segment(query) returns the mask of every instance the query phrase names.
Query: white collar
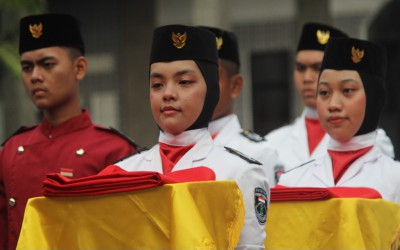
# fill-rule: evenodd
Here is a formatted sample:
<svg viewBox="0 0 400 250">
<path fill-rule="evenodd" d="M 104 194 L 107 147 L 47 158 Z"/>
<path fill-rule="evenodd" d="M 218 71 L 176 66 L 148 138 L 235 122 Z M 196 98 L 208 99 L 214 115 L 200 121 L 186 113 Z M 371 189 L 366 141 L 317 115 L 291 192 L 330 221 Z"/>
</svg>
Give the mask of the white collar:
<svg viewBox="0 0 400 250">
<path fill-rule="evenodd" d="M 375 131 L 365 134 L 356 136 L 352 138 L 347 142 L 343 143 L 330 138 L 328 144 L 328 149 L 336 151 L 352 151 L 357 150 L 371 146 L 375 144 L 377 133 L 376 129 Z"/>
<path fill-rule="evenodd" d="M 319 119 L 318 117 L 318 113 L 316 109 L 308 106 L 305 106 L 304 111 L 305 117 L 311 119 Z"/>
<path fill-rule="evenodd" d="M 159 140 L 159 142 L 175 146 L 185 146 L 195 144 L 206 134 L 209 134 L 209 131 L 205 128 L 202 128 L 198 129 L 185 131 L 181 133 L 178 135 L 174 135 L 160 131 Z"/>
<path fill-rule="evenodd" d="M 208 128 L 208 129 L 210 132 L 212 134 L 220 132 L 230 121 L 236 117 L 236 115 L 235 114 L 231 114 L 224 117 L 219 118 L 210 122 Z"/>
</svg>

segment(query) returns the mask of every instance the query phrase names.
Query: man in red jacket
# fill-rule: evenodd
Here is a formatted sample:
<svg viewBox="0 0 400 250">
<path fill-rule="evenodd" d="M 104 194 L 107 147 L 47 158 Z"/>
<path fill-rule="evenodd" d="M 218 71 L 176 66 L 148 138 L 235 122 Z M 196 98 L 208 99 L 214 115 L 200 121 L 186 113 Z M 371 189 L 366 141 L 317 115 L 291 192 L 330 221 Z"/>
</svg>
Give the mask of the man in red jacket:
<svg viewBox="0 0 400 250">
<path fill-rule="evenodd" d="M 79 89 L 80 81 L 84 79 L 87 69 L 88 62 L 84 56 L 85 48 L 77 20 L 70 15 L 58 14 L 45 14 L 23 17 L 20 22 L 20 37 L 19 50 L 21 62 L 22 78 L 26 91 L 34 104 L 44 115 L 42 122 L 36 126 L 20 129 L 4 143 L 0 153 L 0 249 L 15 249 L 24 215 L 24 210 L 28 199 L 41 195 L 42 183 L 48 173 L 60 173 L 68 177 L 77 178 L 96 174 L 106 166 L 136 151 L 138 147 L 135 143 L 114 130 L 93 124 L 88 111 L 80 107 L 80 96 Z"/>
</svg>

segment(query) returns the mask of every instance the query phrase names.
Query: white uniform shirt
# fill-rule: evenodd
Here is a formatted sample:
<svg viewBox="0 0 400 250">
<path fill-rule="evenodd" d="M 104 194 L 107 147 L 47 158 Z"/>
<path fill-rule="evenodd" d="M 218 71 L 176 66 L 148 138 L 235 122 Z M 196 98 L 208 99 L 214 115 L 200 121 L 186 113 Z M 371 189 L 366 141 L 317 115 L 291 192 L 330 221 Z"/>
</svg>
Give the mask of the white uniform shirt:
<svg viewBox="0 0 400 250">
<path fill-rule="evenodd" d="M 174 166 L 173 171 L 202 166 L 208 167 L 213 170 L 216 176 L 216 180 L 235 180 L 242 193 L 245 207 L 245 220 L 238 245 L 236 249 L 264 249 L 264 241 L 266 237 L 265 226 L 260 214 L 256 213 L 255 206 L 255 199 L 260 195 L 259 188 L 263 189 L 267 200 L 267 208 L 269 205 L 269 198 L 270 190 L 265 169 L 262 165 L 251 164 L 247 161 L 236 155 L 229 152 L 221 146 L 215 146 L 208 130 L 205 128 L 190 131 L 186 131 L 177 136 L 170 135 L 160 132 L 159 141 L 170 145 L 181 146 L 195 144 Z M 158 143 L 149 150 L 139 153 L 122 160 L 115 164 L 128 171 L 156 171 L 162 173 L 162 163 Z"/>
<path fill-rule="evenodd" d="M 384 200 L 400 203 L 400 162 L 394 160 L 386 155 L 382 154 L 377 147 L 373 148 L 353 162 L 336 184 L 334 182 L 332 163 L 330 155 L 326 152 L 322 157 L 315 160 L 281 175 L 279 185 L 291 187 L 366 187 L 372 188 L 379 192 Z M 367 134 L 354 137 L 351 141 L 345 144 L 330 139 L 328 148 L 332 150 L 343 151 L 349 151 L 363 148 L 374 145 L 377 132 Z"/>
<path fill-rule="evenodd" d="M 212 135 L 216 133 L 218 134 L 214 139 L 214 144 L 221 146 L 227 146 L 235 149 L 262 163 L 266 169 L 270 186 L 271 187 L 275 186 L 275 173 L 274 169 L 278 164 L 278 156 L 276 150 L 262 137 L 254 133 L 247 135 L 247 136 L 241 132 L 245 131 L 241 127 L 237 115 L 233 114 L 210 122 L 208 129 Z"/>
<path fill-rule="evenodd" d="M 305 108 L 300 117 L 296 118 L 293 124 L 287 125 L 272 131 L 265 136 L 265 137 L 276 150 L 286 172 L 287 171 L 309 161 L 320 157 L 326 153 L 329 139 L 329 135 L 327 133 L 311 154 L 309 154 L 309 150 L 307 132 L 305 120 L 306 114 L 313 113 L 317 114 L 315 110 L 310 112 L 311 108 Z M 391 141 L 383 129 L 377 129 L 378 133 L 375 145 L 385 154 L 394 159 L 394 149 Z"/>
</svg>

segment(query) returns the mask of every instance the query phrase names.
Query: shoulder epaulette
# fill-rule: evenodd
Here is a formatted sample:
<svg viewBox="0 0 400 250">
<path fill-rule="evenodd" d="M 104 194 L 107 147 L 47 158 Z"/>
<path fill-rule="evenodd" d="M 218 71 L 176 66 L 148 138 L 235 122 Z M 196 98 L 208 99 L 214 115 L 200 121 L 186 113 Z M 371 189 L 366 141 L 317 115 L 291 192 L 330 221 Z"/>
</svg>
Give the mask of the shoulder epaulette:
<svg viewBox="0 0 400 250">
<path fill-rule="evenodd" d="M 144 148 L 137 148 L 137 152 L 136 150 L 135 152 L 120 159 L 119 159 L 112 164 L 115 164 L 124 160 L 128 158 L 137 154 L 139 154 L 143 152 L 148 150 L 148 148 L 146 147 L 142 147 Z"/>
<path fill-rule="evenodd" d="M 32 130 L 38 126 L 36 125 L 32 126 L 22 126 L 19 128 L 10 136 L 0 145 L 3 146 L 4 146 L 6 142 L 12 138 L 12 137 L 25 132 Z"/>
<path fill-rule="evenodd" d="M 130 145 L 134 146 L 138 150 L 142 148 L 139 144 L 138 144 L 132 139 L 118 130 L 112 127 L 104 127 L 99 125 L 95 125 L 96 128 L 100 130 L 107 131 L 115 134 L 125 139 Z"/>
<path fill-rule="evenodd" d="M 235 149 L 228 147 L 224 146 L 225 149 L 229 152 L 237 156 L 238 156 L 243 159 L 250 163 L 259 165 L 263 165 L 260 162 L 246 155 Z"/>
<path fill-rule="evenodd" d="M 242 135 L 248 139 L 254 142 L 260 142 L 265 141 L 265 138 L 254 132 L 249 130 L 244 129 L 243 131 L 242 129 L 241 135 Z"/>
</svg>

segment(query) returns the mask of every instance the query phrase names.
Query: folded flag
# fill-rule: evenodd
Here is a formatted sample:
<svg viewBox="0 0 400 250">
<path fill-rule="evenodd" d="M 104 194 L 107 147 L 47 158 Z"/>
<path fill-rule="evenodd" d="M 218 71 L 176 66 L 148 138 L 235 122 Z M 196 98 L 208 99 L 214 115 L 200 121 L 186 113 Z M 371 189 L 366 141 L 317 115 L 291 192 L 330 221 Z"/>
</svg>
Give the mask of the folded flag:
<svg viewBox="0 0 400 250">
<path fill-rule="evenodd" d="M 64 176 L 59 173 L 51 173 L 46 175 L 46 179 L 43 181 L 42 194 L 45 196 L 85 196 L 106 194 L 120 192 L 125 192 L 150 188 L 160 186 L 164 184 L 215 180 L 215 173 L 211 169 L 202 166 L 193 168 L 175 171 L 167 174 L 163 174 L 153 171 L 138 171 L 128 172 L 115 165 L 110 165 L 96 175 L 73 179 Z"/>
<path fill-rule="evenodd" d="M 314 187 L 289 187 L 278 185 L 274 188 L 271 188 L 271 201 L 296 201 L 317 200 L 321 200 L 333 198 L 358 198 L 377 199 L 382 198 L 380 193 L 375 190 L 371 188 L 363 187 L 328 187 L 324 188 Z"/>
</svg>

